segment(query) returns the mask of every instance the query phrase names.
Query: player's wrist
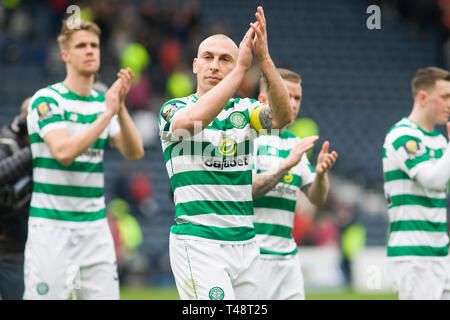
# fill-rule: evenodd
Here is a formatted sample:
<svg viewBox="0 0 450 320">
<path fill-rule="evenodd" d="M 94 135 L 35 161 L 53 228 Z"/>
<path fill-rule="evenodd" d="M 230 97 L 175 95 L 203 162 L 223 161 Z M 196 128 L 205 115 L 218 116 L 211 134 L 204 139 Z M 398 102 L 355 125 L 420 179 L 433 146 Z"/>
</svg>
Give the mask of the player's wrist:
<svg viewBox="0 0 450 320">
<path fill-rule="evenodd" d="M 276 69 L 272 59 L 271 58 L 268 52 L 265 54 L 260 56 L 257 60 L 260 67 L 263 72 L 266 70 L 272 69 Z"/>
<path fill-rule="evenodd" d="M 118 114 L 119 117 L 123 115 L 125 111 L 126 112 L 127 111 L 126 106 L 124 102 L 123 101 L 120 105 L 119 109 L 117 114 Z"/>
<path fill-rule="evenodd" d="M 321 181 L 326 180 L 327 174 L 327 170 L 321 169 L 317 169 L 315 170 L 316 172 L 316 176 L 317 180 Z"/>
<path fill-rule="evenodd" d="M 109 109 L 108 109 L 101 115 L 104 117 L 109 120 L 115 115 L 115 112 L 113 110 Z"/>
<path fill-rule="evenodd" d="M 287 173 L 294 165 L 286 159 L 284 161 L 280 162 L 280 171 L 283 173 Z"/>
<path fill-rule="evenodd" d="M 243 78 L 248 70 L 250 69 L 251 65 L 250 66 L 239 64 L 238 63 L 231 73 L 235 74 L 238 78 L 239 77 L 243 79 Z"/>
</svg>

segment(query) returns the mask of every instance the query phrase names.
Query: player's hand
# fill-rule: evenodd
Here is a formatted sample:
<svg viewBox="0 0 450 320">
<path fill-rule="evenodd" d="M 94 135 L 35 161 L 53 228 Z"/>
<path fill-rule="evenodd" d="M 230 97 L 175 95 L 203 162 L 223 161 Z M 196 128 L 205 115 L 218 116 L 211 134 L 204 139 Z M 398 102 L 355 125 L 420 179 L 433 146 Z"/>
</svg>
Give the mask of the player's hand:
<svg viewBox="0 0 450 320">
<path fill-rule="evenodd" d="M 304 153 L 308 151 L 313 148 L 314 144 L 319 138 L 318 136 L 311 136 L 303 139 L 293 147 L 288 156 L 283 162 L 282 164 L 284 169 L 289 169 L 299 163 Z"/>
<path fill-rule="evenodd" d="M 125 99 L 132 85 L 132 82 L 134 75 L 131 69 L 129 68 L 125 68 L 127 69 L 121 69 L 118 73 L 117 75 L 121 81 L 121 87 L 119 93 L 120 104 L 123 106 L 125 101 Z"/>
<path fill-rule="evenodd" d="M 263 8 L 258 6 L 255 16 L 258 22 L 249 24 L 254 31 L 255 35 L 253 42 L 253 49 L 256 57 L 259 62 L 266 60 L 269 56 L 268 44 L 267 37 L 266 20 L 264 14 Z"/>
<path fill-rule="evenodd" d="M 118 78 L 108 90 L 105 95 L 105 102 L 107 110 L 113 114 L 117 114 L 119 111 L 121 106 L 120 102 L 120 98 L 119 94 L 122 86 L 122 82 L 120 78 Z"/>
<path fill-rule="evenodd" d="M 338 156 L 339 155 L 335 152 L 337 151 L 331 151 L 333 152 L 329 153 L 329 149 L 330 143 L 327 141 L 325 141 L 319 154 L 317 160 L 317 162 L 315 170 L 317 174 L 324 174 L 330 170 L 333 166 L 335 163 Z"/>
<path fill-rule="evenodd" d="M 242 40 L 239 46 L 237 61 L 237 66 L 241 67 L 246 71 L 251 67 L 252 63 L 253 56 L 252 55 L 252 40 L 254 36 L 254 30 L 251 28 L 249 28 Z"/>
</svg>

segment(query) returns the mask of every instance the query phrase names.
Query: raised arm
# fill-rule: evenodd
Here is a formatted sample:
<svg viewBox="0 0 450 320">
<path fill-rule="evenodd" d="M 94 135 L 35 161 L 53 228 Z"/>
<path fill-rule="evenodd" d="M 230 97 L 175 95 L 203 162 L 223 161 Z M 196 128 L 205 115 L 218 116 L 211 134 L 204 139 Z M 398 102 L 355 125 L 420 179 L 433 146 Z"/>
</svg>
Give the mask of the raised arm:
<svg viewBox="0 0 450 320">
<path fill-rule="evenodd" d="M 421 164 L 414 178 L 421 184 L 426 187 L 431 189 L 438 190 L 443 190 L 447 185 L 450 179 L 450 143 L 449 143 L 442 157 L 436 161 L 432 163 L 428 162 Z M 450 122 L 447 122 L 447 127 L 448 137 L 450 141 Z"/>
<path fill-rule="evenodd" d="M 184 132 L 193 135 L 196 128 L 202 130 L 214 120 L 227 104 L 236 92 L 246 73 L 250 67 L 252 62 L 252 39 L 254 35 L 253 29 L 249 28 L 239 46 L 238 52 L 236 60 L 236 65 L 233 70 L 226 75 L 219 83 L 200 96 L 198 100 L 192 107 L 187 110 L 180 110 L 172 125 L 173 133 L 181 132 L 180 136 Z M 214 64 L 219 62 L 213 62 L 209 68 L 218 68 Z M 231 56 L 227 58 L 233 58 Z"/>
<path fill-rule="evenodd" d="M 103 131 L 107 126 L 114 115 L 118 112 L 120 105 L 119 94 L 121 84 L 119 78 L 111 87 L 106 94 L 105 100 L 107 111 L 100 116 L 84 131 L 74 136 L 70 136 L 67 130 L 61 128 L 52 130 L 44 136 L 44 140 L 57 161 L 66 166 L 70 165 L 75 159 L 78 156 L 88 149 L 98 138 Z"/>
<path fill-rule="evenodd" d="M 292 110 L 289 101 L 289 95 L 287 89 L 272 60 L 268 49 L 267 30 L 266 21 L 262 7 L 258 7 L 255 15 L 257 19 L 257 23 L 252 23 L 251 26 L 255 33 L 255 37 L 253 41 L 253 47 L 257 61 L 267 85 L 267 93 L 269 105 L 263 107 L 259 114 L 259 119 L 263 129 L 280 129 L 287 125 L 290 121 L 292 116 Z"/>
<path fill-rule="evenodd" d="M 134 161 L 140 160 L 144 155 L 145 152 L 142 139 L 132 119 L 129 114 L 125 105 L 125 98 L 129 91 L 130 90 L 133 77 L 133 74 L 130 68 L 119 70 L 118 76 L 121 81 L 121 87 L 119 93 L 120 108 L 118 114 L 118 118 L 121 131 L 113 137 L 113 144 L 127 160 Z"/>
<path fill-rule="evenodd" d="M 313 148 L 314 144 L 318 139 L 318 136 L 312 136 L 301 140 L 298 144 L 296 144 L 289 154 L 287 158 L 282 161 L 278 166 L 266 172 L 253 175 L 252 190 L 253 200 L 261 197 L 274 188 L 288 172 L 291 168 L 298 164 L 302 157 L 304 153 Z"/>
<path fill-rule="evenodd" d="M 325 202 L 328 194 L 329 189 L 329 185 L 328 172 L 332 167 L 336 161 L 338 155 L 335 150 L 329 153 L 329 142 L 325 141 L 320 152 L 318 156 L 317 163 L 315 168 L 316 176 L 312 184 L 311 184 L 306 188 L 305 193 L 308 198 L 312 204 L 320 206 Z"/>
</svg>

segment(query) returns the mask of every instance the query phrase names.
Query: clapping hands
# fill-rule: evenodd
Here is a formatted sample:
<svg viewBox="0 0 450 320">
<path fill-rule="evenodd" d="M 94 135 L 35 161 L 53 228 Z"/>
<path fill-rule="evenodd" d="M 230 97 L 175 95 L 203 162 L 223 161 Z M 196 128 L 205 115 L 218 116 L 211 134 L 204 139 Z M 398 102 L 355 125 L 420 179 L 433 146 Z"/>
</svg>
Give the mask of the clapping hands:
<svg viewBox="0 0 450 320">
<path fill-rule="evenodd" d="M 133 78 L 133 71 L 129 68 L 121 69 L 117 74 L 118 78 L 109 89 L 106 93 L 105 98 L 106 105 L 108 110 L 114 114 L 118 114 L 122 108 L 125 108 L 125 99 L 131 87 Z"/>
</svg>

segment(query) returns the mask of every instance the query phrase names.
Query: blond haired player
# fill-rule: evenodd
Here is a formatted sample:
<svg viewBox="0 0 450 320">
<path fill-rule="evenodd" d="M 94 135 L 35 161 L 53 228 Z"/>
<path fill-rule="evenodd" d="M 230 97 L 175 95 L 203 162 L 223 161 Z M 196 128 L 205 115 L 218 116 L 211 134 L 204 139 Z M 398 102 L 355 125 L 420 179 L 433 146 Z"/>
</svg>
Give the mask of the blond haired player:
<svg viewBox="0 0 450 320">
<path fill-rule="evenodd" d="M 292 300 L 305 299 L 302 272 L 296 243 L 291 235 L 293 224 L 296 204 L 300 192 L 304 192 L 307 198 L 315 205 L 322 205 L 326 200 L 329 188 L 328 176 L 327 172 L 331 169 L 338 157 L 335 151 L 329 152 L 329 142 L 325 141 L 318 156 L 315 170 L 311 165 L 306 156 L 306 152 L 312 148 L 319 137 L 314 136 L 301 139 L 287 130 L 286 126 L 281 129 L 279 134 L 270 134 L 258 137 L 254 142 L 253 173 L 253 180 L 252 189 L 254 202 L 255 226 L 256 237 L 261 252 L 260 266 L 259 297 L 266 300 Z M 302 98 L 301 76 L 294 72 L 286 69 L 279 68 L 278 70 L 288 90 L 292 112 L 291 123 L 295 120 L 299 111 Z M 260 93 L 258 99 L 264 104 L 267 100 L 267 86 L 263 77 L 260 82 Z"/>
<path fill-rule="evenodd" d="M 129 69 L 119 71 L 117 80 L 104 95 L 92 89 L 95 75 L 100 68 L 100 30 L 95 23 L 81 21 L 80 27 L 71 29 L 65 21 L 58 39 L 61 50 L 61 57 L 65 63 L 67 75 L 64 81 L 51 85 L 36 92 L 30 100 L 27 120 L 33 160 L 33 189 L 30 211 L 28 238 L 25 251 L 25 299 L 67 299 L 71 294 L 74 299 L 119 299 L 119 293 L 114 246 L 105 215 L 103 167 L 103 156 L 105 145 L 109 141 L 129 160 L 139 160 L 144 154 L 142 141 L 125 107 L 124 100 L 130 86 L 133 75 Z"/>
<path fill-rule="evenodd" d="M 259 252 L 255 239 L 251 184 L 251 152 L 252 140 L 257 136 L 259 129 L 281 128 L 289 121 L 291 113 L 287 91 L 268 52 L 265 17 L 262 8 L 258 7 L 256 14 L 257 22 L 251 24 L 239 47 L 226 35 L 214 35 L 205 39 L 199 46 L 197 56 L 193 62 L 193 70 L 198 80 L 196 93 L 186 97 L 170 100 L 162 106 L 159 120 L 161 139 L 166 166 L 174 194 L 176 224 L 171 228 L 170 241 L 170 259 L 180 299 L 257 299 L 257 263 Z M 257 100 L 232 98 L 252 63 L 252 49 L 260 68 L 269 83 L 269 105 L 263 105 Z"/>
<path fill-rule="evenodd" d="M 435 129 L 436 125 L 447 125 L 447 131 L 450 136 L 450 75 L 448 71 L 433 66 L 418 70 L 412 82 L 412 92 L 414 103 L 411 113 L 393 126 L 387 134 L 383 147 L 384 192 L 388 203 L 388 211 L 390 223 L 390 230 L 387 251 L 388 264 L 392 280 L 399 299 L 450 299 L 448 255 L 449 238 L 447 232 L 447 187 L 450 177 L 450 150 L 446 138 Z"/>
</svg>

